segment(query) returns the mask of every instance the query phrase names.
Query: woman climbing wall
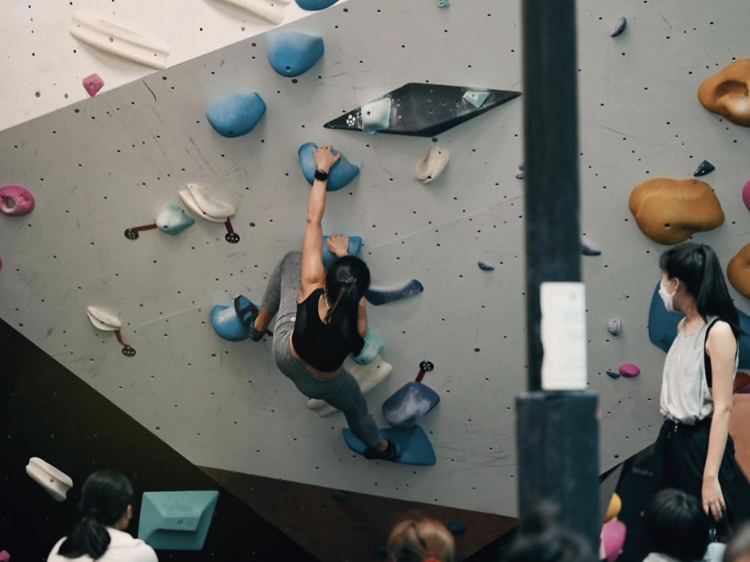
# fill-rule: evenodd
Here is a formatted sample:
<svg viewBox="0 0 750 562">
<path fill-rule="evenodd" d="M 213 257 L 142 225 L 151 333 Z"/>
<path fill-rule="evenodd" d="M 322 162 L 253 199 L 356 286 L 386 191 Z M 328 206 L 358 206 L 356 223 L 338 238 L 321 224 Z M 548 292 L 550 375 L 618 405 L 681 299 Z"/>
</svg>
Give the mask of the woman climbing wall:
<svg viewBox="0 0 750 562">
<path fill-rule="evenodd" d="M 328 237 L 328 248 L 338 258 L 325 269 L 322 260 L 323 236 L 321 222 L 325 210 L 327 173 L 340 158 L 329 145 L 313 151 L 317 168 L 309 200 L 302 253 L 290 251 L 274 269 L 259 310 L 243 297 L 243 319 L 252 340 L 259 341 L 265 333 L 274 315 L 278 313 L 274 331 L 273 353 L 278 367 L 297 387 L 306 396 L 324 401 L 344 413 L 351 429 L 368 447 L 364 456 L 369 459 L 396 460 L 400 454 L 395 444 L 382 438 L 368 410 L 367 404 L 356 380 L 342 365 L 349 353 L 359 354 L 363 348 L 367 322 L 364 296 L 370 284 L 370 274 L 366 264 L 357 257 L 347 255 L 348 237 L 340 235 Z"/>
<path fill-rule="evenodd" d="M 718 259 L 711 247 L 703 244 L 686 243 L 674 247 L 663 254 L 660 260 L 662 278 L 659 293 L 668 311 L 679 311 L 686 316 L 678 325 L 678 333 L 668 352 L 663 371 L 660 410 L 665 419 L 655 447 L 655 481 L 659 489 L 672 487 L 684 490 L 700 499 L 703 509 L 715 520 L 718 537 L 728 537 L 733 527 L 750 517 L 750 487 L 735 459 L 733 439 L 728 434 L 733 401 L 733 383 L 738 363 L 738 342 L 741 332 L 738 313 L 731 300 Z"/>
</svg>

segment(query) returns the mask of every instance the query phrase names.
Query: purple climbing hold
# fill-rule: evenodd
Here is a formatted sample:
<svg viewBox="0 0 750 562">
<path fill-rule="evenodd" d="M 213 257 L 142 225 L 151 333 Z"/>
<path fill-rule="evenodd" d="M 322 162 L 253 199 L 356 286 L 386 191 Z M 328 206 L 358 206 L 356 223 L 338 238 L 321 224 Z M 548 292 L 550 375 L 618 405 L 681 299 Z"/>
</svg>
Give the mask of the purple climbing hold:
<svg viewBox="0 0 750 562">
<path fill-rule="evenodd" d="M 478 260 L 478 267 L 483 271 L 494 271 L 496 267 L 485 262 L 480 260 L 479 262 Z"/>
<path fill-rule="evenodd" d="M 608 370 L 605 373 L 613 379 L 617 379 L 621 377 L 620 373 L 614 371 Z"/>
<path fill-rule="evenodd" d="M 710 162 L 704 159 L 696 169 L 693 174 L 694 177 L 701 177 L 709 174 L 715 170 L 715 166 Z"/>
<path fill-rule="evenodd" d="M 637 376 L 640 374 L 640 370 L 638 366 L 634 364 L 630 363 L 626 363 L 619 366 L 618 370 L 621 375 L 628 378 L 632 378 Z"/>
<path fill-rule="evenodd" d="M 84 87 L 88 94 L 92 97 L 96 95 L 104 86 L 104 82 L 102 78 L 96 73 L 95 73 L 83 79 L 82 83 Z"/>
<path fill-rule="evenodd" d="M 627 20 L 625 17 L 621 17 L 613 28 L 611 33 L 611 37 L 615 38 L 621 35 L 625 30 L 627 26 Z"/>
</svg>

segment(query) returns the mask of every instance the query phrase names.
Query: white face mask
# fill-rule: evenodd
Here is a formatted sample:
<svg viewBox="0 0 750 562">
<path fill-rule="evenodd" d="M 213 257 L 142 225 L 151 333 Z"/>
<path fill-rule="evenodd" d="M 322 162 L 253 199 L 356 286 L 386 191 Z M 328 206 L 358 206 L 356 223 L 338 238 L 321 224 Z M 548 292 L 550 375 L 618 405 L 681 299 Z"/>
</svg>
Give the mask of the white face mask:
<svg viewBox="0 0 750 562">
<path fill-rule="evenodd" d="M 662 300 L 667 311 L 671 312 L 675 312 L 673 303 L 674 293 L 668 293 L 667 288 L 673 283 L 674 279 L 667 282 L 666 284 L 660 283 L 659 294 Z"/>
</svg>

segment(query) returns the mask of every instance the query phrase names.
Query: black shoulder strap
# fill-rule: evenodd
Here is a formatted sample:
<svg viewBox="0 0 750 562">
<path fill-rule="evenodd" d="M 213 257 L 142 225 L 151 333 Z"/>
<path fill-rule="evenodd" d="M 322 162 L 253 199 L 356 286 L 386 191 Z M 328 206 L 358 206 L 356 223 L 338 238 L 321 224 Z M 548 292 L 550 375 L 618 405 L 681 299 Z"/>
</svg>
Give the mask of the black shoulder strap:
<svg viewBox="0 0 750 562">
<path fill-rule="evenodd" d="M 704 361 L 706 380 L 708 388 L 712 388 L 712 372 L 710 358 L 706 351 L 706 345 L 710 331 L 715 324 L 718 319 L 718 317 L 711 322 L 707 328 L 704 341 Z"/>
</svg>

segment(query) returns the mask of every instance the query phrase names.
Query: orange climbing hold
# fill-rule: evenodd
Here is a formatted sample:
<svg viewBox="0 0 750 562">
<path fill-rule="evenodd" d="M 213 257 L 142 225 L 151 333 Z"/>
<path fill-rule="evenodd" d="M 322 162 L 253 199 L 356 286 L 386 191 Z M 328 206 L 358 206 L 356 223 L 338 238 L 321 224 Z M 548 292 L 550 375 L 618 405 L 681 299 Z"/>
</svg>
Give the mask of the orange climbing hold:
<svg viewBox="0 0 750 562">
<path fill-rule="evenodd" d="M 712 76 L 703 82 L 699 88 L 698 93 L 699 102 L 709 111 L 721 115 L 731 122 L 744 127 L 750 127 L 750 59 L 741 59 L 730 64 L 720 72 Z"/>
<path fill-rule="evenodd" d="M 746 298 L 750 298 L 750 244 L 746 244 L 730 261 L 727 267 L 727 275 L 728 279 L 734 288 Z"/>
</svg>

